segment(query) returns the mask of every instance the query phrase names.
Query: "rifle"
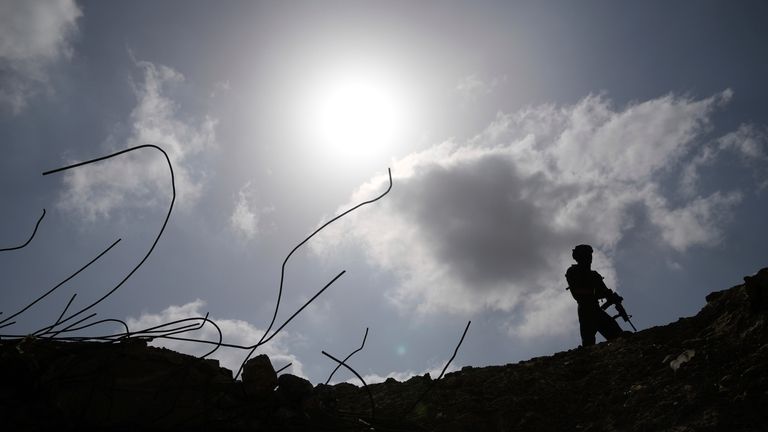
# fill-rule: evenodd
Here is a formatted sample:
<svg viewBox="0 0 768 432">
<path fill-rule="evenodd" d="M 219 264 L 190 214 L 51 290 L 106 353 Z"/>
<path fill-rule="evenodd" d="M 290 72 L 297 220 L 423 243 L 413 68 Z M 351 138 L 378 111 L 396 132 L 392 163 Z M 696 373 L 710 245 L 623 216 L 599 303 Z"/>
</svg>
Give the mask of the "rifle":
<svg viewBox="0 0 768 432">
<path fill-rule="evenodd" d="M 615 292 L 611 297 L 606 299 L 606 302 L 601 305 L 601 309 L 605 310 L 613 304 L 618 314 L 612 317 L 614 319 L 620 317 L 631 326 L 636 333 L 637 331 L 630 319 L 632 316 L 628 314 L 622 304 L 623 298 L 617 294 Z"/>
</svg>

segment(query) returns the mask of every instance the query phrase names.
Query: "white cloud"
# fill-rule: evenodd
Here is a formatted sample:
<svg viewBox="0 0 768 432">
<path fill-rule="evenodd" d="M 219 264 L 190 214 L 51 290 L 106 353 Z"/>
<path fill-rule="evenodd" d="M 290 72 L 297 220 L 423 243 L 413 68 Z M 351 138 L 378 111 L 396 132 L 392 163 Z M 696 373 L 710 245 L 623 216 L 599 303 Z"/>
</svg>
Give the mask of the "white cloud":
<svg viewBox="0 0 768 432">
<path fill-rule="evenodd" d="M 247 182 L 239 189 L 233 211 L 230 217 L 230 227 L 235 233 L 244 237 L 248 240 L 252 239 L 261 230 L 260 221 L 261 215 L 271 212 L 275 209 L 271 205 L 263 208 L 254 210 L 255 204 L 254 205 L 253 191 L 250 182 Z"/>
<path fill-rule="evenodd" d="M 230 81 L 226 80 L 227 81 L 219 81 L 214 83 L 213 88 L 210 94 L 210 98 L 217 98 L 220 94 L 230 92 L 232 88 Z"/>
<path fill-rule="evenodd" d="M 383 382 L 390 378 L 392 378 L 400 382 L 404 382 L 416 376 L 423 376 L 428 373 L 432 379 L 437 379 L 442 371 L 444 364 L 443 365 L 418 372 L 410 370 L 406 371 L 393 371 L 384 376 L 374 373 L 372 373 L 361 375 L 363 379 L 368 385 Z M 361 386 L 360 380 L 343 367 L 337 371 L 337 375 L 343 373 L 353 375 L 344 382 L 347 382 L 359 386 Z M 457 366 L 451 364 L 446 370 L 445 374 L 460 370 Z M 338 381 L 332 380 L 331 385 Z"/>
<path fill-rule="evenodd" d="M 685 195 L 690 196 L 695 194 L 701 175 L 701 170 L 715 163 L 723 153 L 728 152 L 735 154 L 744 164 L 743 168 L 751 169 L 754 178 L 760 190 L 768 188 L 768 172 L 764 169 L 768 161 L 768 133 L 765 128 L 750 124 L 741 124 L 735 131 L 731 131 L 711 142 L 705 143 L 684 167 L 680 181 L 680 191 Z"/>
<path fill-rule="evenodd" d="M 742 156 L 748 159 L 763 162 L 768 161 L 768 134 L 760 128 L 750 124 L 741 124 L 738 129 L 725 135 L 718 140 L 723 149 L 729 148 L 738 150 Z"/>
<path fill-rule="evenodd" d="M 571 296 L 566 294 L 564 289 L 551 289 L 537 292 L 522 304 L 522 312 L 519 319 L 515 321 L 509 321 L 503 324 L 509 335 L 525 338 L 532 338 L 544 336 L 552 336 L 561 334 L 568 329 L 576 328 L 573 310 L 574 306 Z"/>
<path fill-rule="evenodd" d="M 28 99 L 47 87 L 48 80 L 47 69 L 54 61 L 71 56 L 70 38 L 77 30 L 76 22 L 82 13 L 73 0 L 43 1 L 0 1 L 0 108 L 6 108 L 17 114 L 27 106 Z"/>
<path fill-rule="evenodd" d="M 491 94 L 494 89 L 507 81 L 507 75 L 492 78 L 488 80 L 484 80 L 475 74 L 470 74 L 460 79 L 455 88 L 465 100 L 472 101 L 486 95 Z"/>
<path fill-rule="evenodd" d="M 725 135 L 718 140 L 720 149 L 736 151 L 747 165 L 751 167 L 758 184 L 759 189 L 763 189 L 768 188 L 768 173 L 765 168 L 768 161 L 768 132 L 765 128 L 761 128 L 750 124 L 742 124 L 738 129 Z"/>
<path fill-rule="evenodd" d="M 204 153 L 216 147 L 216 120 L 208 116 L 198 121 L 192 120 L 186 121 L 180 117 L 178 105 L 165 94 L 166 88 L 184 80 L 183 75 L 168 67 L 139 60 L 136 65 L 143 73 L 142 81 L 133 85 L 138 103 L 130 114 L 131 132 L 125 143 L 116 149 L 105 150 L 105 154 L 121 149 L 146 144 L 156 144 L 167 152 L 173 165 L 177 195 L 177 205 L 188 208 L 198 200 L 204 187 L 205 175 L 195 164 Z M 170 175 L 164 158 L 157 152 L 141 151 L 69 171 L 64 176 L 65 190 L 59 198 L 59 207 L 90 220 L 109 217 L 112 211 L 119 208 L 152 207 L 168 202 L 170 194 Z"/>
<path fill-rule="evenodd" d="M 717 192 L 706 197 L 696 197 L 684 206 L 676 208 L 669 208 L 666 204 L 666 200 L 660 195 L 656 193 L 647 194 L 645 203 L 648 207 L 652 222 L 660 228 L 663 239 L 672 247 L 677 250 L 682 251 L 693 245 L 715 245 L 721 240 L 722 231 L 718 229 L 729 216 L 729 210 L 743 198 L 740 192 L 721 193 Z"/>
<path fill-rule="evenodd" d="M 499 115 L 487 129 L 464 144 L 446 142 L 394 162 L 392 192 L 383 200 L 350 216 L 324 231 L 311 247 L 318 253 L 344 245 L 359 245 L 372 265 L 395 274 L 400 281 L 386 293 L 403 311 L 472 313 L 487 309 L 512 312 L 506 331 L 521 337 L 557 334 L 571 327 L 562 321 L 575 321 L 574 313 L 564 313 L 572 301 L 565 291 L 564 272 L 571 263 L 570 251 L 575 244 L 589 243 L 596 247 L 595 265 L 612 288 L 618 286 L 611 256 L 617 244 L 633 226 L 635 218 L 646 214 L 662 245 L 682 251 L 694 246 L 715 244 L 721 237 L 723 223 L 741 196 L 736 192 L 719 192 L 706 196 L 693 195 L 673 202 L 664 195 L 658 179 L 675 172 L 709 130 L 712 111 L 731 99 L 730 89 L 700 101 L 670 95 L 616 109 L 606 97 L 592 95 L 571 106 L 547 105 Z M 349 201 L 354 204 L 377 194 L 385 187 L 387 179 L 380 175 L 360 187 Z"/>
<path fill-rule="evenodd" d="M 251 209 L 247 197 L 242 188 L 238 193 L 238 198 L 234 209 L 230 219 L 230 224 L 234 231 L 250 239 L 254 237 L 257 231 L 258 219 L 256 214 Z"/>
<path fill-rule="evenodd" d="M 717 157 L 718 151 L 713 145 L 704 145 L 683 168 L 680 177 L 680 192 L 688 197 L 694 196 L 697 192 L 701 169 L 714 163 Z"/>
<path fill-rule="evenodd" d="M 125 320 L 131 331 L 136 331 L 182 319 L 205 316 L 205 302 L 197 298 L 196 300 L 179 306 L 172 305 L 157 314 L 144 313 L 137 318 L 130 317 Z M 293 337 L 290 333 L 281 332 L 269 343 L 259 348 L 257 354 L 267 354 L 276 370 L 289 363 L 293 364 L 286 370 L 295 375 L 304 377 L 303 367 L 301 362 L 293 355 L 288 353 L 287 345 Z M 245 321 L 233 319 L 220 319 L 216 317 L 209 316 L 221 329 L 225 343 L 247 346 L 256 342 L 263 334 L 263 330 L 257 328 Z M 166 348 L 196 356 L 203 355 L 212 349 L 213 345 L 163 339 L 155 339 L 150 345 Z M 221 348 L 208 358 L 214 358 L 219 360 L 221 365 L 236 373 L 248 351 L 236 349 Z M 197 331 L 182 334 L 177 336 L 214 341 L 218 341 L 218 333 L 212 325 L 206 324 L 203 328 Z"/>
</svg>

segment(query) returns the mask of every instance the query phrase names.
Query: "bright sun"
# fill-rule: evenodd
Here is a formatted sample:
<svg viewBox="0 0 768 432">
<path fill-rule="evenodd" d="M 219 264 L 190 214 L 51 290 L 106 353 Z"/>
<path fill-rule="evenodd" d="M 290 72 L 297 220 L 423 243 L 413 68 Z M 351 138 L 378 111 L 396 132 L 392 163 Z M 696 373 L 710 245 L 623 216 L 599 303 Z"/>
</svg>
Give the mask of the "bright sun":
<svg viewBox="0 0 768 432">
<path fill-rule="evenodd" d="M 318 83 L 311 103 L 310 122 L 310 139 L 319 146 L 323 152 L 334 158 L 341 158 L 353 162 L 376 156 L 383 156 L 403 135 L 405 123 L 405 107 L 397 88 L 393 83 L 375 74 L 358 71 L 354 73 L 339 74 Z"/>
</svg>

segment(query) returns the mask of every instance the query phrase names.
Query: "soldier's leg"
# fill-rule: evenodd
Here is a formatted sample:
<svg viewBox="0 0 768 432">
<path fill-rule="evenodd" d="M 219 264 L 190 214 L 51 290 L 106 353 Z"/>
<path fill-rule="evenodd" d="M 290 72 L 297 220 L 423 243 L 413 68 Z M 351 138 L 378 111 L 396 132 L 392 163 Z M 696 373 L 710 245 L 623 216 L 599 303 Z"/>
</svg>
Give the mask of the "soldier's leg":
<svg viewBox="0 0 768 432">
<path fill-rule="evenodd" d="M 578 307 L 578 314 L 580 327 L 580 331 L 582 342 L 582 346 L 587 346 L 594 345 L 596 341 L 595 337 L 597 330 L 597 326 L 595 320 L 595 313 L 594 308 L 580 304 Z"/>
<path fill-rule="evenodd" d="M 607 340 L 611 340 L 623 335 L 623 331 L 615 319 L 614 319 L 602 309 L 599 309 L 599 312 L 596 318 L 597 324 L 597 329 L 603 337 Z"/>
</svg>

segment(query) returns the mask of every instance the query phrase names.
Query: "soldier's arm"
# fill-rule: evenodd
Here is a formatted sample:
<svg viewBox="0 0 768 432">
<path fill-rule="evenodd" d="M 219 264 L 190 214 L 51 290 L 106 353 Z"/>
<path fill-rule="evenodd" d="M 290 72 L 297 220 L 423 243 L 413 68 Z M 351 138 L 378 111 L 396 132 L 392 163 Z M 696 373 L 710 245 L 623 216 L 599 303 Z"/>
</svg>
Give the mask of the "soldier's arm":
<svg viewBox="0 0 768 432">
<path fill-rule="evenodd" d="M 595 293 L 598 298 L 604 298 L 610 301 L 615 298 L 616 294 L 605 285 L 603 278 L 598 272 L 594 271 L 593 272 L 597 281 L 596 286 Z"/>
<path fill-rule="evenodd" d="M 569 268 L 566 273 L 565 276 L 569 286 L 569 288 L 573 288 L 576 284 L 574 279 L 572 270 Z"/>
</svg>

